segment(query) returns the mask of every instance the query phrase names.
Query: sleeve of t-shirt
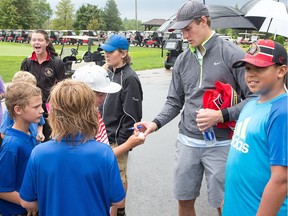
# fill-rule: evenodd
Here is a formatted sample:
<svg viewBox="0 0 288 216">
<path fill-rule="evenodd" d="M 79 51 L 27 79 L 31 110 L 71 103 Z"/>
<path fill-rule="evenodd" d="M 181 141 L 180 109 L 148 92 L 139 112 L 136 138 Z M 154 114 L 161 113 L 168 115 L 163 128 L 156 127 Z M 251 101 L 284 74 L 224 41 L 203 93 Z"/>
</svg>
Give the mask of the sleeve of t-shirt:
<svg viewBox="0 0 288 216">
<path fill-rule="evenodd" d="M 287 135 L 287 122 L 288 118 L 287 113 L 287 103 L 286 105 L 282 103 L 282 104 L 277 103 L 273 105 L 271 109 L 267 127 L 268 141 L 270 153 L 270 165 L 273 166 L 287 166 L 287 140 L 288 142 Z"/>
<path fill-rule="evenodd" d="M 7 150 L 7 145 L 4 145 L 4 142 L 0 153 L 0 174 L 1 178 L 0 185 L 0 192 L 11 192 L 16 190 L 16 181 L 15 183 L 16 175 L 16 157 L 15 152 L 8 149 Z"/>
<path fill-rule="evenodd" d="M 42 115 L 40 119 L 39 125 L 42 126 L 46 123 L 45 122 L 43 115 Z"/>
<path fill-rule="evenodd" d="M 110 152 L 114 155 L 111 155 L 112 159 L 109 170 L 110 177 L 109 181 L 110 181 L 111 194 L 110 195 L 110 203 L 115 203 L 119 202 L 125 198 L 125 191 L 122 183 L 118 166 L 116 158 L 113 152 Z"/>
<path fill-rule="evenodd" d="M 14 122 L 12 118 L 9 115 L 8 111 L 6 109 L 3 114 L 2 120 L 0 128 L 0 132 L 4 134 L 6 134 L 6 129 L 12 126 Z"/>
<path fill-rule="evenodd" d="M 35 175 L 35 170 L 33 170 L 34 165 L 33 160 L 34 162 L 33 150 L 32 152 L 29 159 L 27 164 L 25 173 L 21 187 L 20 192 L 20 194 L 19 194 L 21 198 L 22 199 L 28 202 L 32 202 L 37 200 L 36 190 Z"/>
</svg>

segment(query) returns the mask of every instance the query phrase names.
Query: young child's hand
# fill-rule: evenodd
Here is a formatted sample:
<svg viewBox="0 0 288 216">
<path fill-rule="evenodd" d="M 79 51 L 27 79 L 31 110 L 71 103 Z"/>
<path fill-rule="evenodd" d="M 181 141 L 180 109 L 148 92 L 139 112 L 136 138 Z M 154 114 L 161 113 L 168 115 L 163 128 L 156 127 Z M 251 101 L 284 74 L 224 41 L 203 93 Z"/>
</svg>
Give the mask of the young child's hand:
<svg viewBox="0 0 288 216">
<path fill-rule="evenodd" d="M 133 148 L 139 145 L 144 143 L 146 138 L 143 133 L 144 132 L 136 132 L 132 135 L 131 135 L 127 141 L 127 143 L 129 143 L 130 148 Z"/>
<path fill-rule="evenodd" d="M 39 142 L 43 142 L 45 139 L 45 137 L 42 132 L 38 132 L 37 137 L 36 135 L 36 140 Z"/>
</svg>

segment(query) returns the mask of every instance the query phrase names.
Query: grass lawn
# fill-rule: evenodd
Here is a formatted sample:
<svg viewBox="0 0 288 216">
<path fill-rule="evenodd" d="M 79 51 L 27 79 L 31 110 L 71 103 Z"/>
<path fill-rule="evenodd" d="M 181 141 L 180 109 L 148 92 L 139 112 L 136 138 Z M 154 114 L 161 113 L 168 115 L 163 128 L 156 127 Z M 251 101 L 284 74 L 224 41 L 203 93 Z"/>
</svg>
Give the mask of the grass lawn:
<svg viewBox="0 0 288 216">
<path fill-rule="evenodd" d="M 21 63 L 25 57 L 29 56 L 32 52 L 31 44 L 24 44 L 4 42 L 0 42 L 0 74 L 4 82 L 10 82 L 14 73 L 20 70 Z M 132 45 L 129 49 L 129 54 L 131 55 L 133 63 L 132 68 L 137 71 L 139 70 L 143 70 L 156 68 L 160 68 L 164 67 L 164 62 L 166 54 L 165 50 L 162 58 L 161 55 L 161 48 L 133 47 Z M 82 45 L 84 46 L 79 46 L 79 53 L 77 57 L 81 59 L 82 54 L 87 51 L 87 45 Z M 60 45 L 54 45 L 55 48 L 58 53 L 60 53 L 62 46 Z M 71 46 L 65 45 L 65 49 L 68 48 L 76 48 L 76 46 L 70 45 Z M 92 51 L 96 51 L 96 47 L 92 47 Z"/>
</svg>

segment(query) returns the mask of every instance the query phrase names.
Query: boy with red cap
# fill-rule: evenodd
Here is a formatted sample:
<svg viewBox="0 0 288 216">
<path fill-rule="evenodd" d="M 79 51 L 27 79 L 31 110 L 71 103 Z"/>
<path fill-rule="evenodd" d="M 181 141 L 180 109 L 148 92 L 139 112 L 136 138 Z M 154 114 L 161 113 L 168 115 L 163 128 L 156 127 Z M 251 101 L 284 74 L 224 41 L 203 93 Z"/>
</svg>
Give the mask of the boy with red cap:
<svg viewBox="0 0 288 216">
<path fill-rule="evenodd" d="M 232 67 L 236 68 L 245 66 L 246 70 L 245 79 L 251 92 L 258 94 L 258 97 L 250 101 L 244 106 L 237 122 L 227 161 L 223 216 L 276 215 L 287 215 L 287 125 L 288 113 L 287 109 L 288 99 L 287 90 L 284 83 L 284 78 L 287 72 L 287 52 L 283 46 L 278 43 L 271 40 L 259 40 L 250 47 L 250 48 L 244 59 L 234 63 Z"/>
</svg>

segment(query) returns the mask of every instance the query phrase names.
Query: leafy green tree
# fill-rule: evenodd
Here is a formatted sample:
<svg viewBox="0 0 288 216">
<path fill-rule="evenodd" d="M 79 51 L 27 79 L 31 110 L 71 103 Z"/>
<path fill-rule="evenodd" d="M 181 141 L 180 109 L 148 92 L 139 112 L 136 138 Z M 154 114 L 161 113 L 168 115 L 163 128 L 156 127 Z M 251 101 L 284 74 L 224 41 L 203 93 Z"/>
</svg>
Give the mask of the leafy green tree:
<svg viewBox="0 0 288 216">
<path fill-rule="evenodd" d="M 16 6 L 12 4 L 12 0 L 1 0 L 0 3 L 0 18 L 1 16 L 0 23 L 0 28 L 3 29 L 9 29 L 14 28 L 19 24 L 17 23 L 20 17 L 18 13 L 17 15 L 17 10 Z"/>
<path fill-rule="evenodd" d="M 0 3 L 0 15 L 1 19 L 0 22 L 0 26 L 3 28 L 12 28 L 17 29 L 15 28 L 24 29 L 29 29 L 33 23 L 33 16 L 30 15 L 33 14 L 32 1 L 33 0 L 1 0 Z"/>
<path fill-rule="evenodd" d="M 136 30 L 136 19 L 128 19 L 125 17 L 122 22 L 122 29 L 125 30 Z M 138 21 L 138 30 L 143 31 L 144 31 L 144 26 L 140 25 L 143 23 L 139 20 Z"/>
<path fill-rule="evenodd" d="M 0 0 L 0 28 L 21 29 L 30 29 L 41 28 L 46 21 L 52 16 L 52 11 L 50 7 L 50 4 L 45 1 L 47 0 Z"/>
<path fill-rule="evenodd" d="M 97 30 L 105 28 L 103 13 L 101 9 L 98 9 L 98 7 L 94 5 L 89 4 L 85 5 L 87 6 L 83 5 L 76 11 L 76 17 L 75 21 L 73 25 L 75 29 L 82 30 L 88 29 Z"/>
<path fill-rule="evenodd" d="M 74 6 L 71 2 L 71 0 L 60 0 L 60 1 L 56 7 L 56 12 L 55 10 L 56 17 L 53 21 L 52 27 L 55 29 L 62 30 L 69 29 L 73 29 L 73 25 L 74 19 L 73 21 L 74 15 Z"/>
<path fill-rule="evenodd" d="M 106 30 L 119 31 L 121 28 L 122 21 L 120 17 L 120 13 L 115 2 L 115 0 L 107 0 L 106 4 L 104 8 L 104 18 L 106 25 Z"/>
<path fill-rule="evenodd" d="M 45 0 L 33 0 L 32 6 L 33 8 L 33 29 L 42 29 L 45 27 L 45 23 L 50 19 L 53 13 L 53 11 L 51 8 L 50 4 Z"/>
</svg>

